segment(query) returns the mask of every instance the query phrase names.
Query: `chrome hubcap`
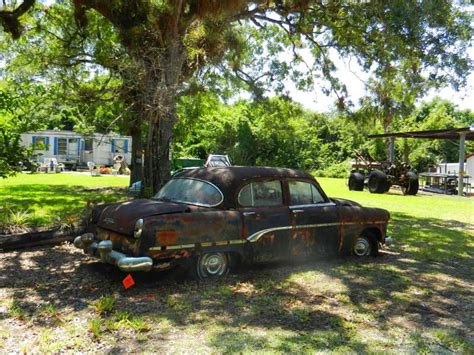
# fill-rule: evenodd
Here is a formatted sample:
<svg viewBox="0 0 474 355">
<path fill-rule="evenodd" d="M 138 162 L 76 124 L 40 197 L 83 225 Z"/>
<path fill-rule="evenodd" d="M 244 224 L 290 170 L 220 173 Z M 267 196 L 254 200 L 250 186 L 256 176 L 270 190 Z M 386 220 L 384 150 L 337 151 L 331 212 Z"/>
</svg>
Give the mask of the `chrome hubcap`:
<svg viewBox="0 0 474 355">
<path fill-rule="evenodd" d="M 227 272 L 228 264 L 226 256 L 222 253 L 213 253 L 211 254 L 205 254 L 200 258 L 199 269 L 201 277 L 214 276 L 221 276 Z"/>
<path fill-rule="evenodd" d="M 354 254 L 358 256 L 365 256 L 370 255 L 371 248 L 370 244 L 368 240 L 364 238 L 358 238 L 354 246 Z"/>
</svg>

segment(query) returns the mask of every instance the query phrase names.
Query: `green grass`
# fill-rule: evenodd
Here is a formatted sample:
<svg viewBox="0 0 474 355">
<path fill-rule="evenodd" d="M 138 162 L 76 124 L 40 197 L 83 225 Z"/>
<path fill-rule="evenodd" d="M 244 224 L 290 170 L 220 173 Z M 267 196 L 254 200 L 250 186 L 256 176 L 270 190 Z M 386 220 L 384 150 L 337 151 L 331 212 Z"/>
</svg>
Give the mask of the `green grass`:
<svg viewBox="0 0 474 355">
<path fill-rule="evenodd" d="M 369 207 L 380 207 L 389 210 L 393 215 L 400 214 L 413 217 L 436 219 L 447 221 L 455 221 L 463 223 L 474 224 L 474 197 L 468 198 L 464 197 L 441 195 L 435 194 L 431 195 L 419 194 L 415 196 L 403 196 L 399 190 L 391 189 L 389 193 L 383 194 L 371 194 L 367 190 L 361 191 L 349 191 L 345 179 L 318 178 L 318 180 L 328 196 L 350 199 L 360 203 L 364 206 Z"/>
<path fill-rule="evenodd" d="M 13 177 L 0 180 L 0 230 L 11 227 L 20 229 L 40 227 L 46 227 L 54 225 L 71 224 L 79 221 L 86 208 L 87 203 L 112 202 L 126 198 L 125 189 L 128 185 L 128 178 L 109 176 L 94 177 L 87 175 L 75 175 L 63 173 L 61 174 L 19 174 Z"/>
</svg>

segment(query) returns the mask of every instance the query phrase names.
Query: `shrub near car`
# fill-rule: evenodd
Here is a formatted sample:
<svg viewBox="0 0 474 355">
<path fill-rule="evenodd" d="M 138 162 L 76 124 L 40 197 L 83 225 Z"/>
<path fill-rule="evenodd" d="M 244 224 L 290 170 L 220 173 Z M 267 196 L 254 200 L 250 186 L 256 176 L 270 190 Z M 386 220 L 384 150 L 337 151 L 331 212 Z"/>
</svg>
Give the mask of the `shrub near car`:
<svg viewBox="0 0 474 355">
<path fill-rule="evenodd" d="M 328 198 L 316 180 L 310 175 L 302 171 L 289 169 L 260 167 L 238 167 L 234 166 L 188 169 L 180 171 L 151 199 L 139 199 L 96 207 L 91 218 L 90 232 L 76 238 L 74 244 L 89 254 L 114 265 L 127 272 L 169 268 L 179 265 L 189 265 L 196 277 L 203 278 L 225 275 L 234 264 L 314 257 L 319 254 L 367 256 L 377 254 L 379 245 L 389 242 L 386 232 L 389 213 L 382 209 L 361 207 L 358 203 L 346 200 Z"/>
</svg>

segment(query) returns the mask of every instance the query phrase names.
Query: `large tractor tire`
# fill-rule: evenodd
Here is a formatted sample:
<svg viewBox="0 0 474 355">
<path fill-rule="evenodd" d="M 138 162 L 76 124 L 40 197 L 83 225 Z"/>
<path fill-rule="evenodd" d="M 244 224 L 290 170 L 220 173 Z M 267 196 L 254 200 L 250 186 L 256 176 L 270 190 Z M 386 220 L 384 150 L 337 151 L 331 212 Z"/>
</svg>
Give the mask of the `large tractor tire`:
<svg viewBox="0 0 474 355">
<path fill-rule="evenodd" d="M 416 195 L 418 191 L 419 187 L 419 183 L 418 176 L 417 174 L 411 171 L 408 171 L 406 175 L 407 177 L 406 182 L 401 187 L 402 193 L 405 195 Z"/>
<path fill-rule="evenodd" d="M 360 173 L 356 172 L 352 172 L 349 177 L 348 184 L 349 190 L 358 191 L 362 191 L 364 186 L 364 175 Z"/>
<path fill-rule="evenodd" d="M 387 175 L 380 171 L 376 170 L 374 170 L 369 174 L 368 179 L 368 188 L 371 193 L 380 193 L 378 194 L 384 193 L 388 191 L 390 187 L 390 185 L 388 181 Z"/>
</svg>

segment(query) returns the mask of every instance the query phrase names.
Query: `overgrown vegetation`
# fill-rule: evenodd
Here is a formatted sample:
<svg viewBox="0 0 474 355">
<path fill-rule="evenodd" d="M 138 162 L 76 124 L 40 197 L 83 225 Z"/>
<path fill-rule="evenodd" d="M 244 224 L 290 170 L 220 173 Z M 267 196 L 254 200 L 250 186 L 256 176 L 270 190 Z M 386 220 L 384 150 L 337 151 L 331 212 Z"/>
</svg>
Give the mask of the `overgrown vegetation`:
<svg viewBox="0 0 474 355">
<path fill-rule="evenodd" d="M 387 143 L 383 139 L 373 140 L 367 139 L 366 135 L 384 131 L 382 125 L 372 117 L 363 115 L 367 112 L 364 107 L 351 114 L 336 112 L 323 114 L 309 111 L 289 99 L 275 98 L 258 103 L 243 101 L 231 105 L 222 103 L 217 96 L 210 94 L 203 94 L 192 97 L 182 98 L 178 113 L 180 119 L 175 132 L 176 139 L 173 152 L 174 156 L 190 156 L 204 158 L 211 153 L 228 153 L 237 165 L 259 165 L 297 168 L 311 171 L 317 176 L 346 177 L 350 168 L 349 162 L 354 156 L 354 150 L 366 151 L 377 160 L 388 160 Z M 425 103 L 410 116 L 393 118 L 392 130 L 399 131 L 423 130 L 468 127 L 474 120 L 474 113 L 469 110 L 459 110 L 450 102 L 435 98 L 431 102 Z M 396 158 L 400 161 L 408 161 L 415 168 L 421 172 L 441 161 L 457 162 L 458 158 L 458 141 L 414 140 L 398 139 L 396 149 Z M 466 152 L 474 149 L 474 143 L 467 143 Z"/>
</svg>

